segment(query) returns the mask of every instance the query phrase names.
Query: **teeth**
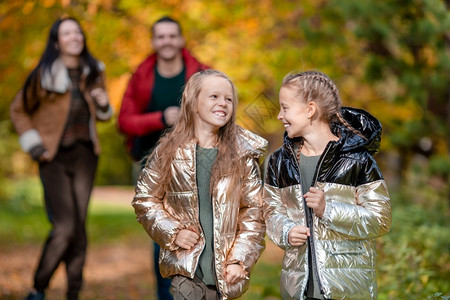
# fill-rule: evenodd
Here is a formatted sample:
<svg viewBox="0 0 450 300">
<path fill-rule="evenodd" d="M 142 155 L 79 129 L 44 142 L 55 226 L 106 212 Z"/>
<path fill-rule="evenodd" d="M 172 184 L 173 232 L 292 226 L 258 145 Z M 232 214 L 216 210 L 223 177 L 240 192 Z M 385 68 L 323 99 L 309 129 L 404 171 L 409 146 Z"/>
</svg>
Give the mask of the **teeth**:
<svg viewBox="0 0 450 300">
<path fill-rule="evenodd" d="M 284 124 L 285 129 L 286 128 L 290 126 L 290 124 Z"/>
<path fill-rule="evenodd" d="M 215 112 L 215 115 L 223 117 L 224 115 L 225 117 L 225 113 L 221 112 Z"/>
</svg>

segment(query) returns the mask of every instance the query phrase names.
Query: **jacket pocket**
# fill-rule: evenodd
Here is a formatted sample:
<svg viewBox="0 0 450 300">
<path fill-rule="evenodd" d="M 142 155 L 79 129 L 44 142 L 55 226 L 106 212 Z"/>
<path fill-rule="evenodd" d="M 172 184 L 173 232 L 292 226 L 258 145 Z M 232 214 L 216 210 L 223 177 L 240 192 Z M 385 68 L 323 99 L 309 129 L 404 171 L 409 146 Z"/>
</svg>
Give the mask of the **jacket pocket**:
<svg viewBox="0 0 450 300">
<path fill-rule="evenodd" d="M 332 244 L 327 251 L 330 255 L 357 255 L 362 254 L 365 252 L 364 248 L 362 244 L 356 241 L 344 241 L 342 242 L 337 242 Z"/>
<path fill-rule="evenodd" d="M 368 244 L 361 241 L 328 241 L 324 246 L 323 253 L 322 251 L 318 251 L 319 261 L 324 262 L 322 267 L 334 269 L 336 268 L 351 269 L 369 269 L 373 267 L 373 259 L 372 252 Z"/>
</svg>

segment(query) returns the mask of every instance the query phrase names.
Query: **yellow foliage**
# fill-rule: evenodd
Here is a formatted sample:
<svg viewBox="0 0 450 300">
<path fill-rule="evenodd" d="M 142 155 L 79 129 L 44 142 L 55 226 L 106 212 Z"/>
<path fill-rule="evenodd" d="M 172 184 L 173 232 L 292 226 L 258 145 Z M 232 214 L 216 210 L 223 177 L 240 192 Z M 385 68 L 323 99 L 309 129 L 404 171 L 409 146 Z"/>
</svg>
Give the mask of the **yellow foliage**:
<svg viewBox="0 0 450 300">
<path fill-rule="evenodd" d="M 35 3 L 34 1 L 27 1 L 23 6 L 22 10 L 24 15 L 27 15 L 31 13 L 34 7 Z"/>
<path fill-rule="evenodd" d="M 61 3 L 62 7 L 66 8 L 67 7 L 70 5 L 71 0 L 61 0 Z"/>
<path fill-rule="evenodd" d="M 40 2 L 43 6 L 47 8 L 51 7 L 55 5 L 56 0 L 41 0 Z"/>
<path fill-rule="evenodd" d="M 3 33 L 3 31 L 11 30 L 11 29 L 14 25 L 16 21 L 16 20 L 13 15 L 5 15 L 1 21 L 0 22 L 0 29 Z"/>
<path fill-rule="evenodd" d="M 119 112 L 121 104 L 123 95 L 127 86 L 129 80 L 131 76 L 131 74 L 124 74 L 119 77 L 108 79 L 107 80 L 107 84 L 108 94 L 110 98 L 111 104 L 113 107 L 115 112 Z"/>
<path fill-rule="evenodd" d="M 422 49 L 420 54 L 423 59 L 427 64 L 430 67 L 435 67 L 437 64 L 438 60 L 436 56 L 436 51 L 430 47 L 428 46 L 429 47 L 425 47 Z"/>
</svg>

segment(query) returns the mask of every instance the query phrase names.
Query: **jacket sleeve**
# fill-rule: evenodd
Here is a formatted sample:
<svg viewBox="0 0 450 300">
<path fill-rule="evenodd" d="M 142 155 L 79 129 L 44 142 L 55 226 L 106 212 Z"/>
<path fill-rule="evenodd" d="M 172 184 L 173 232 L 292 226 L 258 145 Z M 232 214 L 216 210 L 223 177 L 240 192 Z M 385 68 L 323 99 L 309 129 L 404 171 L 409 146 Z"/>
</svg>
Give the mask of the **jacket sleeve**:
<svg viewBox="0 0 450 300">
<path fill-rule="evenodd" d="M 172 251 L 180 248 L 174 244 L 175 238 L 182 226 L 179 222 L 169 215 L 165 209 L 163 204 L 163 200 L 165 196 L 165 191 L 160 182 L 161 175 L 159 171 L 155 166 L 155 162 L 158 156 L 155 156 L 153 160 L 147 162 L 138 179 L 134 197 L 131 205 L 134 207 L 138 222 L 142 224 L 149 236 L 162 247 Z"/>
<path fill-rule="evenodd" d="M 19 136 L 19 142 L 23 151 L 28 152 L 35 146 L 42 145 L 42 141 L 41 137 L 39 133 L 34 127 L 32 123 L 30 115 L 25 111 L 23 100 L 23 90 L 20 90 L 12 102 L 10 106 L 10 117 L 11 121 Z"/>
<path fill-rule="evenodd" d="M 375 238 L 383 235 L 389 231 L 391 223 L 391 208 L 390 199 L 386 184 L 376 163 L 371 155 L 361 169 L 359 179 L 360 184 L 356 187 L 354 202 L 350 201 L 339 201 L 339 195 L 329 196 L 325 193 L 326 205 L 324 214 L 321 221 L 324 225 L 333 230 L 357 239 Z"/>
<path fill-rule="evenodd" d="M 131 136 L 141 136 L 164 129 L 165 127 L 162 117 L 162 111 L 152 112 L 145 113 L 145 107 L 149 102 L 150 92 L 145 92 L 147 88 L 146 85 L 150 85 L 149 80 L 146 76 L 143 76 L 142 71 L 138 69 L 138 71 L 131 78 L 124 95 L 118 118 L 119 129 L 124 133 Z"/>
<path fill-rule="evenodd" d="M 241 192 L 241 200 L 235 242 L 227 259 L 227 265 L 235 263 L 239 263 L 243 267 L 244 271 L 250 272 L 256 262 L 265 248 L 265 226 L 263 217 L 262 194 L 262 183 L 259 165 L 255 158 L 247 157 L 245 172 L 243 175 L 243 180 Z"/>
<path fill-rule="evenodd" d="M 276 159 L 272 155 L 268 163 L 265 180 L 263 197 L 264 203 L 264 216 L 267 228 L 267 235 L 276 245 L 283 249 L 289 246 L 288 239 L 288 234 L 292 227 L 298 224 L 289 218 L 286 205 L 283 204 L 282 199 L 282 193 L 277 181 L 278 174 L 277 173 Z"/>
</svg>

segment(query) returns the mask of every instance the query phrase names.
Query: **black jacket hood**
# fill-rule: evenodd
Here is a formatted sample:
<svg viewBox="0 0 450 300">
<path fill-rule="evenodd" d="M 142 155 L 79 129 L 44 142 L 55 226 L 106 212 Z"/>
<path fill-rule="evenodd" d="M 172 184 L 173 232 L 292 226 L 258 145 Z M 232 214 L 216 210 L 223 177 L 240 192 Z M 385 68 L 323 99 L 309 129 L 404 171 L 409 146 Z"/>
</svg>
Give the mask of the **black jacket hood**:
<svg viewBox="0 0 450 300">
<path fill-rule="evenodd" d="M 360 133 L 363 137 L 355 133 L 340 123 L 334 123 L 331 125 L 331 129 L 334 134 L 341 137 L 336 143 L 336 146 L 343 152 L 352 152 L 362 148 L 369 152 L 372 155 L 378 152 L 380 147 L 382 127 L 380 122 L 373 116 L 365 110 L 348 107 L 341 107 L 341 113 L 343 117 L 354 129 Z M 285 131 L 284 138 L 284 142 L 291 144 L 301 141 L 301 137 L 290 139 Z"/>
</svg>

